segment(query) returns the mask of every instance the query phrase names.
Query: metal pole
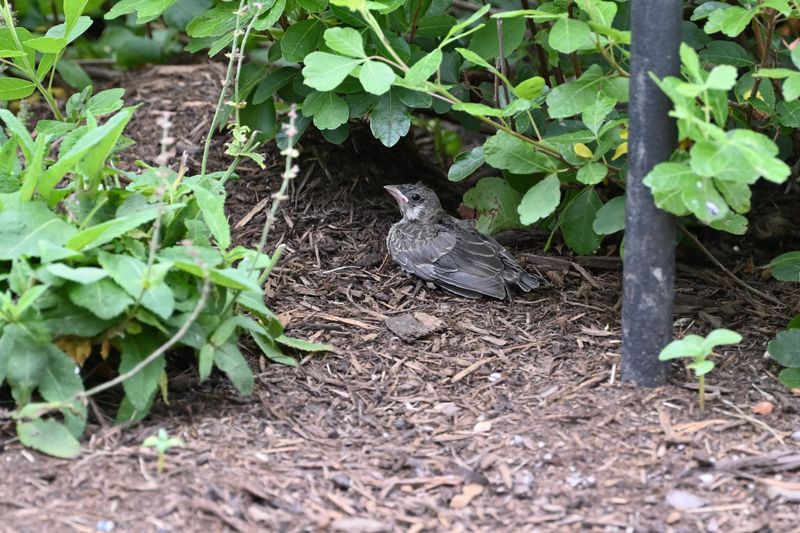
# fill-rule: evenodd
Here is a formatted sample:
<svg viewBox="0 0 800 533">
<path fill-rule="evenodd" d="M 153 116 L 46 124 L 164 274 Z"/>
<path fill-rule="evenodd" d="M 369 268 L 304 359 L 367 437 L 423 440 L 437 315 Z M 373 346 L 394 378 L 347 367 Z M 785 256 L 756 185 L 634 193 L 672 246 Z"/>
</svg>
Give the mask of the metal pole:
<svg viewBox="0 0 800 533">
<path fill-rule="evenodd" d="M 672 104 L 649 77 L 651 72 L 660 77 L 679 74 L 679 45 L 681 40 L 682 0 L 632 0 L 632 53 L 629 116 L 630 126 L 630 142 L 626 191 L 626 217 L 623 271 L 624 275 L 623 293 L 621 371 L 623 380 L 650 387 L 665 384 L 667 366 L 657 359 L 660 350 L 671 340 L 673 329 L 673 311 L 675 259 L 675 224 L 672 216 L 656 207 L 649 189 L 641 181 L 656 163 L 667 160 L 676 147 L 677 131 L 675 120 L 667 116 Z"/>
</svg>

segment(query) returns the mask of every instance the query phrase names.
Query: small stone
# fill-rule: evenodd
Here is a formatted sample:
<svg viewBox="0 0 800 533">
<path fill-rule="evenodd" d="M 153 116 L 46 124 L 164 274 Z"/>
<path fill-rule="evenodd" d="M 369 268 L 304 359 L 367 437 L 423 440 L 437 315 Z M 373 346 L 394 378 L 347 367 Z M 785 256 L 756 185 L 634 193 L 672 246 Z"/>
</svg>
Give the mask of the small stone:
<svg viewBox="0 0 800 533">
<path fill-rule="evenodd" d="M 348 490 L 351 485 L 351 478 L 347 474 L 341 473 L 335 473 L 331 479 L 335 487 L 342 490 Z"/>
<path fill-rule="evenodd" d="M 110 520 L 101 520 L 96 523 L 96 530 L 102 532 L 106 533 L 111 532 L 115 529 L 115 523 Z"/>
<path fill-rule="evenodd" d="M 394 427 L 399 430 L 403 430 L 408 428 L 409 427 L 409 423 L 408 422 L 405 418 L 401 417 L 394 420 Z"/>
<path fill-rule="evenodd" d="M 705 506 L 707 502 L 705 499 L 688 491 L 680 490 L 672 490 L 667 494 L 666 499 L 667 503 L 674 508 L 680 510 L 685 510 L 696 509 Z"/>
<path fill-rule="evenodd" d="M 677 511 L 673 511 L 667 516 L 666 520 L 667 524 L 673 525 L 681 520 L 681 513 Z"/>
<path fill-rule="evenodd" d="M 523 499 L 527 499 L 533 497 L 534 479 L 533 474 L 528 470 L 520 470 L 514 475 L 513 489 L 513 493 L 516 498 Z"/>
<path fill-rule="evenodd" d="M 793 433 L 792 432 L 791 438 L 793 441 L 800 442 L 800 430 L 798 430 Z"/>
</svg>

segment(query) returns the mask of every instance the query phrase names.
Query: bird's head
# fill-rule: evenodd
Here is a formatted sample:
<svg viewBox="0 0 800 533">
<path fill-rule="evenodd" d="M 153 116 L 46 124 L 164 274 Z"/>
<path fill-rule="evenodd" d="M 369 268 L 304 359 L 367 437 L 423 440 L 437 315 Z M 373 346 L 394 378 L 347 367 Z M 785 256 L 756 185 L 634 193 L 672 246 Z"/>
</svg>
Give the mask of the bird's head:
<svg viewBox="0 0 800 533">
<path fill-rule="evenodd" d="M 400 185 L 392 185 L 383 187 L 397 200 L 404 221 L 425 221 L 431 219 L 437 215 L 442 209 L 440 202 L 436 194 L 430 189 L 420 184 L 404 184 Z"/>
</svg>

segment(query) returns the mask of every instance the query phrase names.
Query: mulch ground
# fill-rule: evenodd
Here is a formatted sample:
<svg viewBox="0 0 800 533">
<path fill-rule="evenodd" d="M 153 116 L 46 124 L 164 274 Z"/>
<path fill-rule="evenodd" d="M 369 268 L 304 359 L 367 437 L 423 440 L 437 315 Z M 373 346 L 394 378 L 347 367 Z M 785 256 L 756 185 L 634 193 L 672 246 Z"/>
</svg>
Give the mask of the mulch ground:
<svg viewBox="0 0 800 533">
<path fill-rule="evenodd" d="M 333 344 L 333 353 L 302 357 L 299 369 L 266 363 L 249 347 L 258 382 L 252 397 L 242 399 L 220 375 L 199 385 L 190 369 L 175 369 L 169 406 L 158 402 L 148 420 L 129 428 L 114 427 L 100 410 L 95 413 L 77 461 L 54 460 L 19 446 L 10 427 L 0 428 L 0 530 L 5 531 L 542 531 L 798 531 L 800 493 L 800 400 L 776 381 L 777 366 L 764 356 L 766 342 L 797 308 L 798 288 L 766 281 L 750 269 L 744 243 L 736 267 L 750 283 L 796 307 L 783 309 L 738 288 L 711 266 L 680 264 L 676 309 L 676 333 L 705 332 L 722 324 L 746 336 L 741 346 L 720 350 L 717 369 L 710 375 L 707 409 L 700 413 L 692 377 L 676 365 L 669 387 L 638 390 L 619 381 L 620 262 L 612 258 L 575 258 L 563 250 L 540 255 L 547 235 L 512 236 L 505 241 L 524 265 L 543 274 L 550 286 L 509 302 L 464 300 L 415 283 L 388 260 L 383 240 L 398 212 L 381 185 L 418 180 L 421 157 L 408 147 L 388 151 L 357 132 L 340 147 L 309 140 L 302 146 L 302 171 L 270 237 L 270 247 L 283 243 L 287 250 L 268 285 L 267 304 L 287 322 L 289 334 Z M 192 172 L 198 169 L 202 139 L 213 110 L 220 73 L 214 66 L 158 67 L 126 76 L 127 101 L 143 103 L 127 133 L 139 142 L 123 165 L 136 159 L 151 160 L 161 152 L 159 117 L 169 112 L 173 142 L 164 159 L 174 165 L 186 150 Z M 270 147 L 266 172 L 246 164 L 230 187 L 229 213 L 239 243 L 254 245 L 264 221 L 269 196 L 278 186 L 281 163 Z M 385 320 L 408 313 L 426 313 L 444 322 L 440 331 L 408 343 L 387 329 Z M 154 453 L 140 444 L 160 427 L 183 439 L 187 446 L 169 451 L 166 474 L 156 475 Z M 226 167 L 221 137 L 216 140 L 211 169 Z M 775 407 L 770 415 L 755 414 L 751 408 L 764 400 Z M 449 184 L 430 178 L 454 207 Z"/>
</svg>

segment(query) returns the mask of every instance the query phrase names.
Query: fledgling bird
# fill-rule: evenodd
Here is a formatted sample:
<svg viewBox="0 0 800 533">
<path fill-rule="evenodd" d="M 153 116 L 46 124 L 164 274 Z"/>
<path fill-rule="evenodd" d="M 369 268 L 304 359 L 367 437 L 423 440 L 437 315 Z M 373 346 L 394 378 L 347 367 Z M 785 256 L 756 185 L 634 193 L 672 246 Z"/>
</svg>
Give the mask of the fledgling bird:
<svg viewBox="0 0 800 533">
<path fill-rule="evenodd" d="M 500 299 L 510 298 L 513 288 L 526 292 L 539 286 L 540 280 L 520 267 L 511 254 L 494 239 L 481 233 L 468 221 L 455 218 L 444 211 L 436 194 L 425 186 L 418 184 L 403 184 L 383 187 L 397 200 L 403 218 L 391 227 L 387 240 L 387 247 L 392 257 L 404 270 L 457 295 L 472 298 L 488 296 Z"/>
</svg>

